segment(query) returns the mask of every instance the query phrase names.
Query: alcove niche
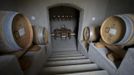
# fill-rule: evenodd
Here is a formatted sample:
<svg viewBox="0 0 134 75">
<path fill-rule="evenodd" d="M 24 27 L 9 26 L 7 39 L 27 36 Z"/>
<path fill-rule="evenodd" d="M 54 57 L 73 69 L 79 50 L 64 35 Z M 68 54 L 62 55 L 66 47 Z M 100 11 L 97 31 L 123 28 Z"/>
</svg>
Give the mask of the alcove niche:
<svg viewBox="0 0 134 75">
<path fill-rule="evenodd" d="M 59 5 L 60 6 L 55 6 L 48 9 L 49 10 L 49 14 L 50 28 L 51 35 L 52 49 L 55 50 L 77 50 L 78 34 L 79 24 L 80 10 L 77 9 L 73 7 L 69 6 Z M 66 35 L 64 36 L 59 34 L 59 35 L 55 33 L 61 33 L 55 30 L 57 30 L 58 29 L 62 33 Z M 68 30 L 71 32 L 69 33 L 73 33 L 76 35 L 71 35 L 65 32 Z M 54 33 L 56 34 L 53 34 Z"/>
</svg>

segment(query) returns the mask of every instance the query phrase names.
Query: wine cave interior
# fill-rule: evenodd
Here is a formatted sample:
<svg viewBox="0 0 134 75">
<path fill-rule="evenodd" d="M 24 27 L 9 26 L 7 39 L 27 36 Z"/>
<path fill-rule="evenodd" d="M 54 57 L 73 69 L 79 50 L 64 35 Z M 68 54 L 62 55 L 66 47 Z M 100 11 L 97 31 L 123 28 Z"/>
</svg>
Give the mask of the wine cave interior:
<svg viewBox="0 0 134 75">
<path fill-rule="evenodd" d="M 133 75 L 134 73 L 134 42 L 134 0 L 0 0 L 0 75 Z"/>
</svg>

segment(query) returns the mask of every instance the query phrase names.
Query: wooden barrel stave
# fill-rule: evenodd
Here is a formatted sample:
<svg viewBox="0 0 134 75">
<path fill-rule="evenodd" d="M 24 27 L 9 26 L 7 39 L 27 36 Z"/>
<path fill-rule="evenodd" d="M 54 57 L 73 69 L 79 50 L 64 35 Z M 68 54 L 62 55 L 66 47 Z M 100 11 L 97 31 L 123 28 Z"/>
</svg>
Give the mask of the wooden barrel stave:
<svg viewBox="0 0 134 75">
<path fill-rule="evenodd" d="M 3 19 L 0 21 L 1 25 L 1 30 L 2 28 L 1 32 L 0 36 L 1 34 L 1 39 L 0 43 L 1 41 L 0 48 L 1 46 L 1 51 L 6 51 L 4 50 L 8 51 L 13 50 L 15 51 L 21 49 L 16 43 L 13 37 L 12 33 L 12 29 L 10 28 L 12 28 L 11 24 L 12 26 L 12 21 L 13 17 L 18 13 L 14 12 L 7 12 L 1 11 L 0 14 L 0 16 L 3 16 L 1 18 Z"/>
<path fill-rule="evenodd" d="M 129 38 L 127 43 L 125 44 L 130 45 L 134 44 L 134 15 L 130 14 L 126 14 L 127 17 L 128 15 L 129 19 L 130 17 L 133 23 L 132 26 L 131 35 L 133 35 Z"/>
<path fill-rule="evenodd" d="M 122 40 L 115 44 L 120 45 L 124 45 L 128 42 L 128 38 L 129 40 L 132 36 L 132 29 L 130 28 L 133 28 L 133 23 L 131 19 L 127 16 L 123 15 L 119 15 L 119 17 L 121 17 L 125 23 L 126 27 L 125 25 L 126 29 L 126 30 L 124 35 L 122 39 Z"/>
</svg>

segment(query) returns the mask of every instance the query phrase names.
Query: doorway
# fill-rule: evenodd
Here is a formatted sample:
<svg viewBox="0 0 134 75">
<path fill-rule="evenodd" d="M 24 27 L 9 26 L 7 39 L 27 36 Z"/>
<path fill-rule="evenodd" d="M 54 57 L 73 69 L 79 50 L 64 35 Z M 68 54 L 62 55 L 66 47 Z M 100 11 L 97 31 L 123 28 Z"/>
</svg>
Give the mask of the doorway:
<svg viewBox="0 0 134 75">
<path fill-rule="evenodd" d="M 65 51 L 66 50 L 77 50 L 78 35 L 79 19 L 80 11 L 72 7 L 66 6 L 57 6 L 49 8 L 50 25 L 51 39 L 52 45 L 52 49 L 55 50 L 61 50 L 59 51 L 63 50 Z"/>
</svg>

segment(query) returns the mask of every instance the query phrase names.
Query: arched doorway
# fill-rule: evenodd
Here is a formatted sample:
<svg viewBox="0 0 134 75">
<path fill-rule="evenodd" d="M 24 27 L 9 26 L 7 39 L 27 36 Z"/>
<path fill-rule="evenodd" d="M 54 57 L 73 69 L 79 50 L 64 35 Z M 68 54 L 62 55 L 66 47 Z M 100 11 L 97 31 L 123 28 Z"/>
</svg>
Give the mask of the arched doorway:
<svg viewBox="0 0 134 75">
<path fill-rule="evenodd" d="M 52 49 L 55 50 L 76 50 L 77 48 L 78 31 L 79 23 L 79 19 L 80 11 L 72 7 L 68 6 L 60 5 L 61 6 L 57 6 L 49 8 L 49 12 L 50 26 L 50 32 L 52 33 L 51 36 Z M 71 33 L 74 33 L 72 36 Z M 63 35 L 60 34 L 62 33 Z"/>
</svg>

